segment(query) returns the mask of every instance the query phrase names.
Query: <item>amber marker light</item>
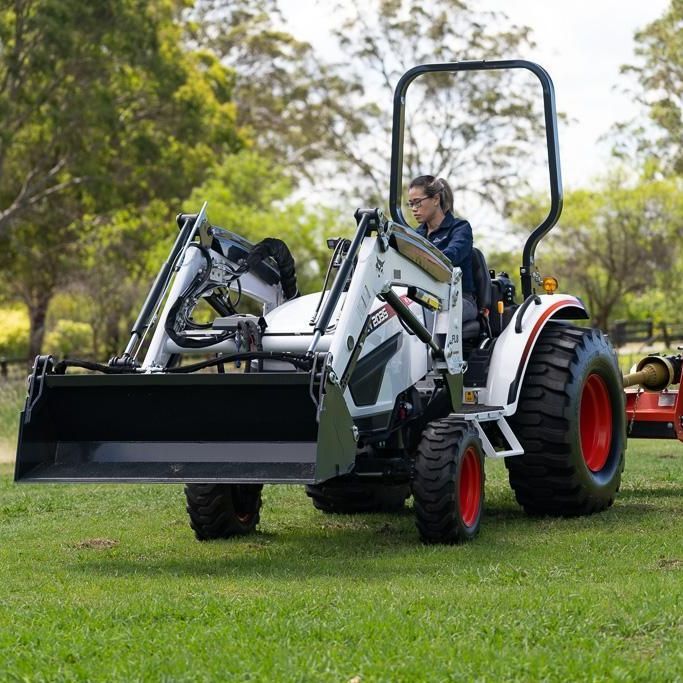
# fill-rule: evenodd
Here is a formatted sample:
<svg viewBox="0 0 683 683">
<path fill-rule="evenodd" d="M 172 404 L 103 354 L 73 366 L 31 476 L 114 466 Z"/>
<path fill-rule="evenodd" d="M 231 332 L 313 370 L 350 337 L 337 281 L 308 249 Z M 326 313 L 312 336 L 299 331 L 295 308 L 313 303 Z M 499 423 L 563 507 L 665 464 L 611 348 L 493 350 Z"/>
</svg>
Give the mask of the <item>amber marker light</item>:
<svg viewBox="0 0 683 683">
<path fill-rule="evenodd" d="M 544 291 L 548 294 L 553 294 L 557 290 L 558 286 L 558 282 L 556 278 L 550 276 L 543 278 L 543 283 L 542 283 Z"/>
</svg>

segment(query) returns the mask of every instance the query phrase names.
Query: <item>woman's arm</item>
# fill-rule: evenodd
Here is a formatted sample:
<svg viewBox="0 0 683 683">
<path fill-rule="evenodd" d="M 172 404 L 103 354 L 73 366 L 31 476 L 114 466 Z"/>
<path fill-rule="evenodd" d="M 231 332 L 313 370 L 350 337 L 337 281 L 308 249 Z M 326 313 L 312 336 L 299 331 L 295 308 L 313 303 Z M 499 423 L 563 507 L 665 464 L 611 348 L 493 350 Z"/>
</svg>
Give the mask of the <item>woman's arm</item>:
<svg viewBox="0 0 683 683">
<path fill-rule="evenodd" d="M 467 259 L 471 257 L 473 241 L 472 229 L 468 221 L 463 220 L 459 220 L 456 226 L 453 230 L 446 246 L 441 251 L 449 258 L 454 266 L 460 266 Z"/>
</svg>

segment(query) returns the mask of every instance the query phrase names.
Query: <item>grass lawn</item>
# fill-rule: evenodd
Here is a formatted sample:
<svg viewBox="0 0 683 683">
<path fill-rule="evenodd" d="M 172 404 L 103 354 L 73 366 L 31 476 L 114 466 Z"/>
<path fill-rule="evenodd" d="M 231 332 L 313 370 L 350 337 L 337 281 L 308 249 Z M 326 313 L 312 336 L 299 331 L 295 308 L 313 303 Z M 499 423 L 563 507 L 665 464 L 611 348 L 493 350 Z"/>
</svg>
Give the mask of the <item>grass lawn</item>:
<svg viewBox="0 0 683 683">
<path fill-rule="evenodd" d="M 488 462 L 486 514 L 479 539 L 462 547 L 424 547 L 418 541 L 410 509 L 401 515 L 327 516 L 313 509 L 302 488 L 266 486 L 260 532 L 244 539 L 207 543 L 195 542 L 187 523 L 181 486 L 14 485 L 9 464 L 0 465 L 0 680 L 377 681 L 572 680 L 683 681 L 683 443 L 633 441 L 617 505 L 605 513 L 582 519 L 530 519 L 518 508 L 509 489 L 503 462 Z"/>
</svg>

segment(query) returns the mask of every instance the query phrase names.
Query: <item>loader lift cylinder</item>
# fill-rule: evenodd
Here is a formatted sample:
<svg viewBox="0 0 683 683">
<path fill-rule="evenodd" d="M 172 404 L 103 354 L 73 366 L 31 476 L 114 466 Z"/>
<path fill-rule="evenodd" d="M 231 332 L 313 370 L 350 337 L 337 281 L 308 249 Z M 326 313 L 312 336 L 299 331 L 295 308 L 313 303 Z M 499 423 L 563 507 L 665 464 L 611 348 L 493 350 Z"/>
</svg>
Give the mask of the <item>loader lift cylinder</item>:
<svg viewBox="0 0 683 683">
<path fill-rule="evenodd" d="M 429 331 L 421 324 L 419 320 L 410 310 L 392 289 L 382 295 L 387 302 L 395 311 L 398 316 L 406 325 L 422 342 L 427 344 L 431 349 L 435 358 L 443 358 L 443 350 L 437 345 Z"/>
</svg>

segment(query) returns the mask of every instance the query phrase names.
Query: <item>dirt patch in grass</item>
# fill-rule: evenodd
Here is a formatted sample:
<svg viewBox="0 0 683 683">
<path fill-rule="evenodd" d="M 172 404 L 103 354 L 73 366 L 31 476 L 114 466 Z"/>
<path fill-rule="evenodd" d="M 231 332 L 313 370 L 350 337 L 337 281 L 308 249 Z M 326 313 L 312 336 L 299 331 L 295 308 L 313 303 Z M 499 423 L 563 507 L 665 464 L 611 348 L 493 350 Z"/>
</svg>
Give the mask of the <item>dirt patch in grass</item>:
<svg viewBox="0 0 683 683">
<path fill-rule="evenodd" d="M 661 558 L 657 563 L 660 568 L 665 569 L 683 569 L 683 559 L 675 558 Z"/>
<path fill-rule="evenodd" d="M 117 546 L 120 543 L 116 540 L 100 538 L 95 538 L 91 539 L 87 539 L 73 544 L 72 547 L 79 549 L 92 549 L 97 550 L 110 549 Z"/>
</svg>

